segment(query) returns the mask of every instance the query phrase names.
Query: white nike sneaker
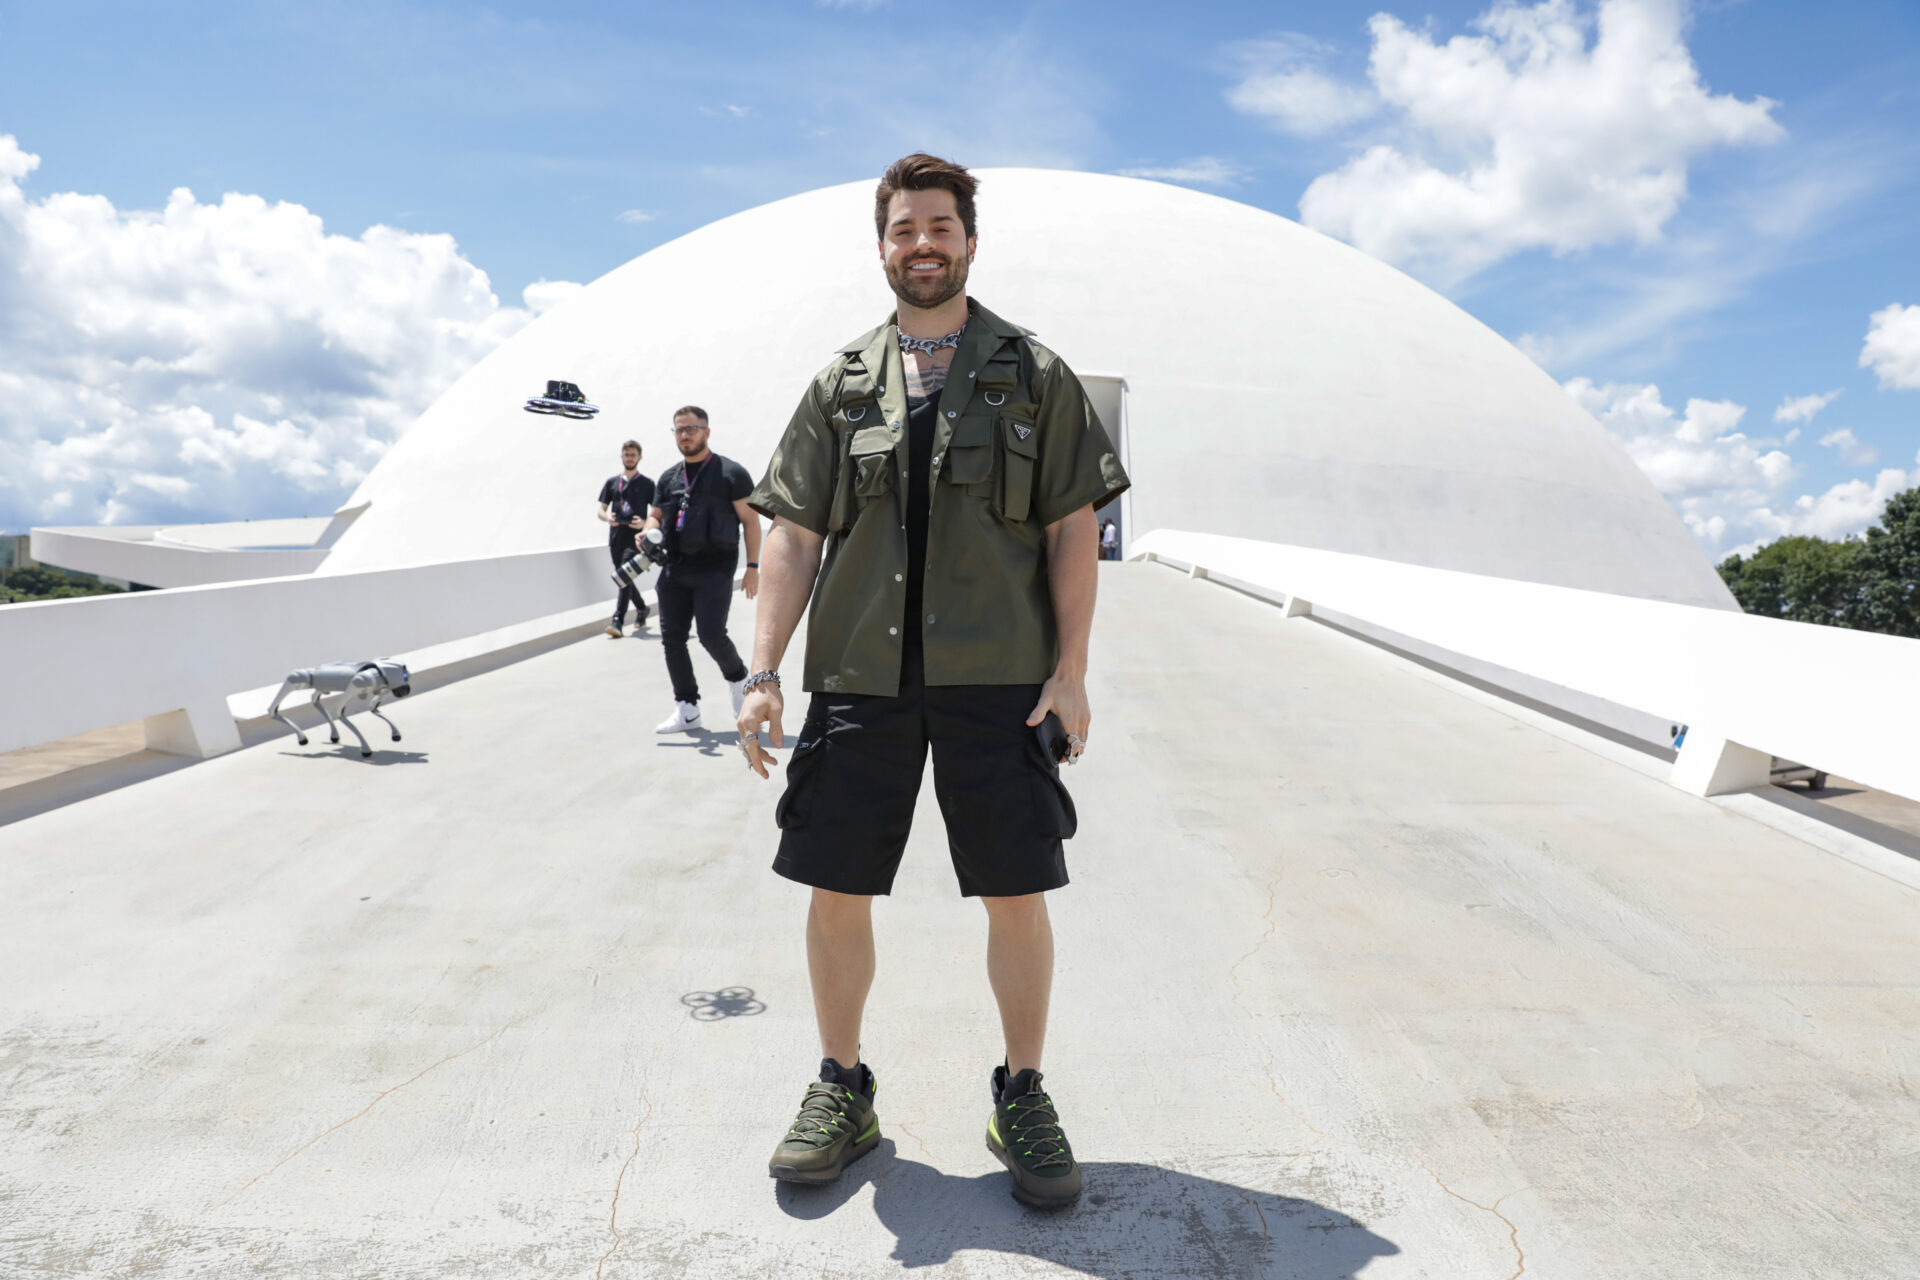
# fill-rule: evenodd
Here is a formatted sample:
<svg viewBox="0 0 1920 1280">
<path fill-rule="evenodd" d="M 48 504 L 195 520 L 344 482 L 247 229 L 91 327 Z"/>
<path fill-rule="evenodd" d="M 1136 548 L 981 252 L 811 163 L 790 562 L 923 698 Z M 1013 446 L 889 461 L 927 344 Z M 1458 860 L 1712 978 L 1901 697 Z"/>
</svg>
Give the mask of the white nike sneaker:
<svg viewBox="0 0 1920 1280">
<path fill-rule="evenodd" d="M 673 713 L 655 728 L 657 733 L 692 732 L 701 729 L 701 716 L 698 704 L 676 701 Z"/>
<path fill-rule="evenodd" d="M 736 719 L 737 720 L 742 710 L 744 699 L 744 689 L 747 677 L 743 677 L 739 680 L 727 682 Z"/>
</svg>

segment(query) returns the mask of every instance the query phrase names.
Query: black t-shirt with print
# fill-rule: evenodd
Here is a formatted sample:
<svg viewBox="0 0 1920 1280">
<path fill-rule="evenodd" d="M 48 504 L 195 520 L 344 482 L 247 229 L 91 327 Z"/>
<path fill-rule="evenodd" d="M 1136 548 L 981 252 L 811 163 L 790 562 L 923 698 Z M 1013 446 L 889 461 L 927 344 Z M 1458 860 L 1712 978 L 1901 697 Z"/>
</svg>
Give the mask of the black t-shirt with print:
<svg viewBox="0 0 1920 1280">
<path fill-rule="evenodd" d="M 753 477 L 739 463 L 710 452 L 705 461 L 689 465 L 683 460 L 664 471 L 658 480 L 652 505 L 662 511 L 662 529 L 671 566 L 692 570 L 724 569 L 730 572 L 737 566 L 741 525 L 732 503 L 746 498 L 754 489 Z M 692 472 L 692 499 L 682 504 L 688 490 L 687 473 Z"/>
<path fill-rule="evenodd" d="M 632 542 L 637 536 L 637 531 L 629 527 L 626 522 L 636 515 L 644 522 L 654 498 L 655 488 L 654 482 L 638 472 L 630 480 L 622 473 L 611 477 L 603 484 L 598 500 L 609 507 L 609 512 L 617 521 L 610 525 L 610 542 Z"/>
</svg>

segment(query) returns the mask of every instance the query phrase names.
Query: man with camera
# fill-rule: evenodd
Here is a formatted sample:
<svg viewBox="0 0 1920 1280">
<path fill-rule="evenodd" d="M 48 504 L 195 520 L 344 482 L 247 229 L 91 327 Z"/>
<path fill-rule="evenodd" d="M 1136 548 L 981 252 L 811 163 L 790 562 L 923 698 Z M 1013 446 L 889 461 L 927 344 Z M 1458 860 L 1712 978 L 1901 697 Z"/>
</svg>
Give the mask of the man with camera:
<svg viewBox="0 0 1920 1280">
<path fill-rule="evenodd" d="M 656 585 L 662 643 L 675 699 L 674 709 L 657 728 L 658 733 L 693 732 L 701 728 L 698 688 L 688 647 L 689 634 L 697 626 L 700 642 L 719 667 L 729 687 L 733 711 L 738 714 L 747 670 L 727 632 L 734 570 L 738 563 L 741 534 L 745 530 L 747 565 L 741 590 L 751 600 L 757 593 L 761 538 L 760 520 L 746 501 L 754 486 L 751 476 L 740 464 L 709 451 L 710 419 L 703 409 L 689 404 L 673 414 L 673 434 L 682 459 L 660 475 L 644 531 L 660 530 L 666 561 Z"/>
<path fill-rule="evenodd" d="M 1014 1196 L 1038 1207 L 1069 1204 L 1081 1194 L 1081 1173 L 1039 1074 L 1054 958 L 1045 894 L 1068 883 L 1062 843 L 1077 825 L 1057 764 L 1078 759 L 1091 723 L 1085 681 L 1097 575 L 1096 508 L 1130 483 L 1077 378 L 1059 357 L 964 294 L 975 245 L 974 178 L 963 168 L 924 154 L 890 165 L 876 192 L 875 219 L 884 274 L 899 302 L 894 317 L 844 348 L 808 388 L 750 501 L 771 518 L 747 698 L 736 722 L 746 763 L 764 778 L 774 758 L 758 740 L 762 724 L 781 748 L 785 707 L 777 667 L 811 596 L 803 687 L 812 694 L 775 816 L 782 832 L 774 870 L 811 887 L 806 948 L 823 1060 L 768 1168 L 775 1179 L 826 1183 L 879 1142 L 874 1073 L 861 1059 L 860 1026 L 875 967 L 871 897 L 888 894 L 907 839 L 928 753 L 961 894 L 981 897 L 988 919 L 987 972 L 999 1009 L 1005 1060 L 992 1071 L 987 1145 L 1009 1170 Z"/>
<path fill-rule="evenodd" d="M 637 470 L 643 452 L 636 440 L 627 440 L 621 450 L 622 472 L 611 477 L 603 484 L 599 497 L 599 519 L 610 526 L 610 552 L 616 571 L 635 554 L 637 534 L 643 527 L 653 499 L 654 483 Z M 612 638 L 622 637 L 629 601 L 636 610 L 636 630 L 646 627 L 649 616 L 648 605 L 631 584 L 616 575 L 620 584 L 612 619 L 605 633 Z"/>
</svg>

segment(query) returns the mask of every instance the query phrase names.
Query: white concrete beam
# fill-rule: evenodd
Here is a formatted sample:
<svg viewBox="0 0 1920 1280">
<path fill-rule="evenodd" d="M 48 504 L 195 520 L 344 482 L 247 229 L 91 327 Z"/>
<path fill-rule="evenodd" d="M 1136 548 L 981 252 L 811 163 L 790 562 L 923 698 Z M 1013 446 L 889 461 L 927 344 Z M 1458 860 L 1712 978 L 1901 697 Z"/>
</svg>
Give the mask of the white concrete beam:
<svg viewBox="0 0 1920 1280">
<path fill-rule="evenodd" d="M 1771 776 L 1772 755 L 1727 740 L 1723 737 L 1690 727 L 1669 780 L 1676 787 L 1693 795 L 1714 796 L 1769 785 Z"/>
<path fill-rule="evenodd" d="M 207 758 L 240 749 L 242 745 L 234 719 L 223 696 L 209 695 L 187 707 L 149 716 L 143 719 L 147 749 L 197 758 Z"/>
</svg>

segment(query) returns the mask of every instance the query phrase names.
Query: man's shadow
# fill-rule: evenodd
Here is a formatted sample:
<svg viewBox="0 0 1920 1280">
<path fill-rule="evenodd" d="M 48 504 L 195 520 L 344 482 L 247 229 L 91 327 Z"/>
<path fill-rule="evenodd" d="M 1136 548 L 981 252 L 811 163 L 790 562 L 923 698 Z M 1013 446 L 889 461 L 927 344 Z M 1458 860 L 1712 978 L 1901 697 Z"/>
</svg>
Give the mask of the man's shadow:
<svg viewBox="0 0 1920 1280">
<path fill-rule="evenodd" d="M 874 1211 L 897 1240 L 891 1257 L 908 1268 L 943 1265 L 963 1250 L 987 1250 L 1040 1258 L 1104 1280 L 1160 1280 L 1165 1277 L 1256 1277 L 1260 1280 L 1340 1280 L 1357 1275 L 1373 1258 L 1400 1253 L 1399 1247 L 1346 1215 L 1315 1202 L 1237 1186 L 1144 1163 L 1100 1162 L 1083 1165 L 1086 1189 L 1078 1205 L 1052 1212 L 1029 1208 L 1012 1199 L 1004 1171 L 971 1178 L 945 1174 L 929 1165 L 900 1158 L 892 1140 L 886 1139 L 835 1183 L 819 1188 L 777 1183 L 777 1203 L 791 1217 L 816 1220 L 835 1212 L 868 1183 L 874 1187 Z"/>
</svg>

